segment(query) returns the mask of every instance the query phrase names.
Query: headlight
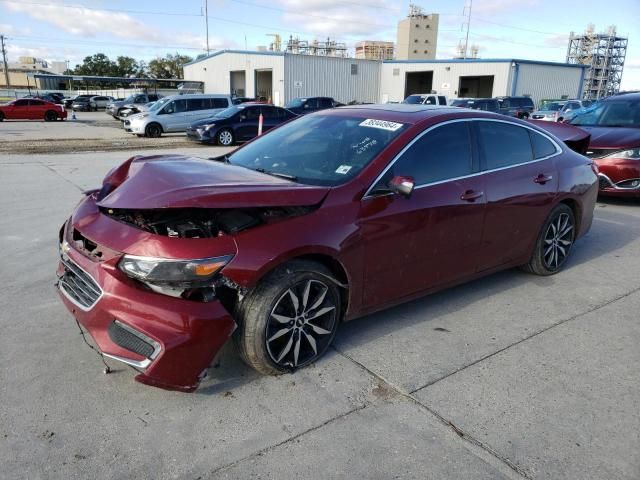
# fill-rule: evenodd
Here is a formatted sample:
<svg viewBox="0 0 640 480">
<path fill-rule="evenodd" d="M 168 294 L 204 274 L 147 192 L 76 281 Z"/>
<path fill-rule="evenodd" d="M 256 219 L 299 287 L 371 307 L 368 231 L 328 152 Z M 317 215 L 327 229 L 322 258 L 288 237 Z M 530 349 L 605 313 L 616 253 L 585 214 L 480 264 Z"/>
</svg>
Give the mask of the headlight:
<svg viewBox="0 0 640 480">
<path fill-rule="evenodd" d="M 214 124 L 208 124 L 202 127 L 205 131 L 206 131 L 210 130 L 216 126 L 215 122 Z"/>
<path fill-rule="evenodd" d="M 177 286 L 187 286 L 191 284 L 200 284 L 211 280 L 219 270 L 223 268 L 231 259 L 232 255 L 210 258 L 182 260 L 174 260 L 125 255 L 118 264 L 119 269 L 129 276 L 145 283 L 156 284 L 173 284 Z"/>
<path fill-rule="evenodd" d="M 609 154 L 601 158 L 613 158 L 633 160 L 640 160 L 640 147 L 635 149 L 631 149 L 617 152 Z"/>
</svg>

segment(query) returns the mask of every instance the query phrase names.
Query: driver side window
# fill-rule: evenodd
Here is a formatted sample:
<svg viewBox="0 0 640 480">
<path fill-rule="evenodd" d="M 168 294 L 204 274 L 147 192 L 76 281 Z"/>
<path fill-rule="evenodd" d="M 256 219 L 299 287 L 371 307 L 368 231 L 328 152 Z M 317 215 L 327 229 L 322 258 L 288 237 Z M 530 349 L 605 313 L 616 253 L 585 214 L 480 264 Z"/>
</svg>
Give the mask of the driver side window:
<svg viewBox="0 0 640 480">
<path fill-rule="evenodd" d="M 379 181 L 374 190 L 383 191 L 388 190 L 388 182 L 395 176 L 413 177 L 416 186 L 439 182 L 469 175 L 474 172 L 470 130 L 470 122 L 455 122 L 437 127 L 423 135 L 402 154 Z"/>
</svg>

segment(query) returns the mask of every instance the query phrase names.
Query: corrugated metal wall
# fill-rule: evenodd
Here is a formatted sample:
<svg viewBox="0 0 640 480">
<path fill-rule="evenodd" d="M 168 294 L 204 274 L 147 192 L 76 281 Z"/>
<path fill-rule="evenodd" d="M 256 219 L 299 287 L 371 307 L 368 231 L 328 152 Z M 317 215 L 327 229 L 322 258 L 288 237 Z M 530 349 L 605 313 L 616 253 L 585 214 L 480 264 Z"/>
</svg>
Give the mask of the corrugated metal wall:
<svg viewBox="0 0 640 480">
<path fill-rule="evenodd" d="M 303 55 L 287 54 L 284 58 L 284 97 L 286 102 L 296 97 L 316 96 L 329 96 L 340 102 L 345 103 L 352 101 L 374 103 L 378 102 L 381 64 L 379 61 Z M 357 73 L 352 73 L 352 65 L 356 65 Z"/>
<path fill-rule="evenodd" d="M 537 108 L 540 99 L 559 99 L 566 95 L 569 98 L 579 98 L 582 68 L 529 64 L 519 64 L 515 91 L 515 95 L 524 95 L 531 96 Z M 507 94 L 511 95 L 511 91 Z"/>
<path fill-rule="evenodd" d="M 284 55 L 249 53 L 224 52 L 184 67 L 184 78 L 190 80 L 197 80 L 205 82 L 205 93 L 222 94 L 230 94 L 230 71 L 245 71 L 246 85 L 246 96 L 255 97 L 255 70 L 271 69 L 273 92 L 272 99 L 274 104 L 283 105 Z"/>
<path fill-rule="evenodd" d="M 397 102 L 404 100 L 406 72 L 433 71 L 433 84 L 432 89 L 441 94 L 446 95 L 450 98 L 457 98 L 460 76 L 479 76 L 494 75 L 493 96 L 510 95 L 509 82 L 511 62 L 505 61 L 503 62 L 453 62 L 449 63 L 431 62 L 408 63 L 392 62 L 385 62 L 382 67 L 380 97 L 378 101 L 383 103 L 388 101 Z"/>
</svg>

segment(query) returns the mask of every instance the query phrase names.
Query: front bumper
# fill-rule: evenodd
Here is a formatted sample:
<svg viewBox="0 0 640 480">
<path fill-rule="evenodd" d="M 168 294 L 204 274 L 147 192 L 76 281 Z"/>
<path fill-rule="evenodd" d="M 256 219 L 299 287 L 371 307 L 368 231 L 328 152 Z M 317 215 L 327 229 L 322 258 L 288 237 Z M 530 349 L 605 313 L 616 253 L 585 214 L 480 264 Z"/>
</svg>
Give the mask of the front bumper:
<svg viewBox="0 0 640 480">
<path fill-rule="evenodd" d="M 65 306 L 90 335 L 101 352 L 106 356 L 134 366 L 140 372 L 135 378 L 138 382 L 162 388 L 187 392 L 195 390 L 214 357 L 233 332 L 237 324 L 218 300 L 206 303 L 175 298 L 151 292 L 121 272 L 116 266 L 122 254 L 103 247 L 100 258 L 83 251 L 82 244 L 72 232 L 75 227 L 71 219 L 63 227 L 60 237 L 63 246 L 57 272 L 59 278 L 58 291 Z"/>
<path fill-rule="evenodd" d="M 211 143 L 214 141 L 214 137 L 209 132 L 202 129 L 198 129 L 188 128 L 186 132 L 188 139 L 199 142 L 204 143 Z"/>
<path fill-rule="evenodd" d="M 136 134 L 145 134 L 146 123 L 140 121 L 132 120 L 125 119 L 123 126 L 125 131 L 129 133 Z"/>
<path fill-rule="evenodd" d="M 631 179 L 615 183 L 605 174 L 601 172 L 598 176 L 599 182 L 599 194 L 607 196 L 634 197 L 640 197 L 640 178 Z"/>
</svg>

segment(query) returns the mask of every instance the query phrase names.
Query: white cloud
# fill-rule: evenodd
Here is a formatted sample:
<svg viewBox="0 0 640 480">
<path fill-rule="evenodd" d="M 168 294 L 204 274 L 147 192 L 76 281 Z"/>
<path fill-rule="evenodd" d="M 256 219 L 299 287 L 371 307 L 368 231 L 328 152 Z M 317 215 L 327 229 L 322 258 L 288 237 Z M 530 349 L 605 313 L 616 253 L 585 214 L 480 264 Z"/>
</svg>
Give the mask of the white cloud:
<svg viewBox="0 0 640 480">
<path fill-rule="evenodd" d="M 569 41 L 569 33 L 560 33 L 544 37 L 544 45 L 552 47 L 562 46 L 567 48 Z"/>
<path fill-rule="evenodd" d="M 16 13 L 23 13 L 35 19 L 52 25 L 68 33 L 84 37 L 95 37 L 97 33 L 107 31 L 117 38 L 158 41 L 164 39 L 162 34 L 127 14 L 107 11 L 92 10 L 79 7 L 70 7 L 60 4 L 40 5 L 36 8 L 30 5 L 23 4 L 17 1 L 3 1 L 2 4 L 10 11 Z"/>
<path fill-rule="evenodd" d="M 511 0 L 484 0 L 480 1 L 476 0 L 473 4 L 472 10 L 472 14 L 491 15 L 504 13 L 514 9 L 522 10 L 525 7 L 535 6 L 541 3 L 537 0 L 521 0 L 517 1 Z"/>
<path fill-rule="evenodd" d="M 400 8 L 390 7 L 385 0 L 372 0 L 368 2 L 366 7 L 340 0 L 279 0 L 279 8 L 287 10 L 283 15 L 283 23 L 290 26 L 294 30 L 305 32 L 320 37 L 330 36 L 334 39 L 343 39 L 351 37 L 355 39 L 393 39 L 395 35 L 396 23 L 401 17 Z M 361 0 L 362 5 L 365 0 Z"/>
</svg>

